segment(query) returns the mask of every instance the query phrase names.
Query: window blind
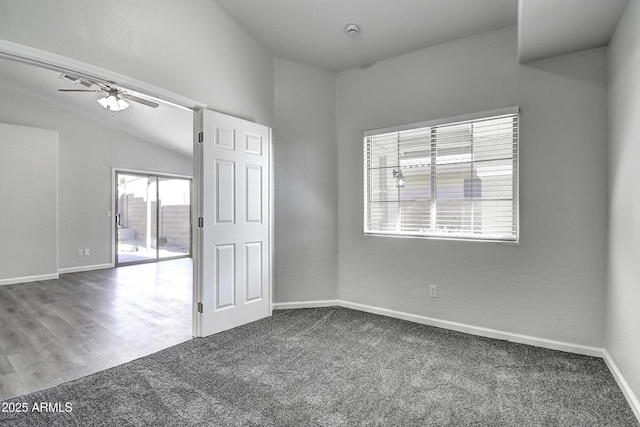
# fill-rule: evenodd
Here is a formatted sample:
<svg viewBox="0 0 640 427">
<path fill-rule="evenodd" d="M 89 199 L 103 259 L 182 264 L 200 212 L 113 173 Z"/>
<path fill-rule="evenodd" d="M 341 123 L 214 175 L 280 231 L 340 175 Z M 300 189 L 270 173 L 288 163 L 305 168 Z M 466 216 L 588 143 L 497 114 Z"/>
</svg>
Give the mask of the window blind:
<svg viewBox="0 0 640 427">
<path fill-rule="evenodd" d="M 519 115 L 517 106 L 505 109 L 454 118 L 364 132 L 364 233 L 386 235 L 491 241 L 518 241 L 518 128 Z"/>
</svg>

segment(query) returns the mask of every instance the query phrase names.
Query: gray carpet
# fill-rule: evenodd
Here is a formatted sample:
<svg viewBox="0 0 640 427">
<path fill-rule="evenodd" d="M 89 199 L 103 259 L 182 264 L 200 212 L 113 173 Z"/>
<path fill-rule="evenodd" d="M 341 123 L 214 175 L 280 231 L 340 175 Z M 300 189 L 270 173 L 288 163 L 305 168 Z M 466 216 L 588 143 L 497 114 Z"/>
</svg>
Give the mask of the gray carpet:
<svg viewBox="0 0 640 427">
<path fill-rule="evenodd" d="M 272 317 L 204 339 L 195 339 L 141 359 L 58 386 L 2 402 L 4 410 L 11 404 L 24 403 L 30 408 L 27 413 L 0 413 L 0 424 L 14 426 L 143 426 L 205 426 L 355 426 L 638 426 L 637 421 L 603 361 L 598 359 L 469 335 L 341 308 L 276 311 Z M 32 411 L 33 404 L 47 403 L 46 412 Z M 71 403 L 71 412 L 65 412 L 65 403 Z"/>
</svg>

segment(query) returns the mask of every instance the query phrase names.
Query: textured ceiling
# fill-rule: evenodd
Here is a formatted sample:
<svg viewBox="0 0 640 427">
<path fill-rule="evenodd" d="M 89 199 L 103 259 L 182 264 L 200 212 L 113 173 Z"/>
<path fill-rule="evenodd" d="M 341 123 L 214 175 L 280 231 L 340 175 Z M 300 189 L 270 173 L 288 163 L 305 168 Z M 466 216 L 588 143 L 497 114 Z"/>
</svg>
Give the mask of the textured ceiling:
<svg viewBox="0 0 640 427">
<path fill-rule="evenodd" d="M 370 64 L 385 59 L 444 42 L 475 34 L 517 24 L 518 0 L 266 0 L 216 0 L 219 5 L 260 43 L 277 57 L 331 71 L 341 71 Z M 345 27 L 353 22 L 361 28 L 360 37 L 352 40 L 345 35 Z"/>
<path fill-rule="evenodd" d="M 219 5 L 260 43 L 277 57 L 330 71 L 340 71 L 369 65 L 375 62 L 448 41 L 516 24 L 519 28 L 519 61 L 525 62 L 596 47 L 606 46 L 629 0 L 381 0 L 215 0 Z M 361 28 L 360 38 L 351 39 L 346 36 L 345 27 L 353 22 Z"/>
</svg>

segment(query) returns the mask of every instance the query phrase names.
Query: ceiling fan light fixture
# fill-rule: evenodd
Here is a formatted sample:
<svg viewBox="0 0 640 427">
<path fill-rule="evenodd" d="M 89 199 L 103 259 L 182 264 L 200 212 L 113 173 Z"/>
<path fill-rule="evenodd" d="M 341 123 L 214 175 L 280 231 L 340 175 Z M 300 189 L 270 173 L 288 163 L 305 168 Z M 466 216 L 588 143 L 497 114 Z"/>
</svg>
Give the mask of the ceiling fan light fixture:
<svg viewBox="0 0 640 427">
<path fill-rule="evenodd" d="M 129 103 L 124 100 L 113 93 L 110 93 L 109 95 L 99 99 L 97 101 L 102 107 L 109 110 L 114 112 L 123 110 L 129 107 Z"/>
<path fill-rule="evenodd" d="M 357 38 L 359 35 L 360 31 L 358 26 L 354 24 L 349 24 L 345 29 L 346 35 L 350 38 Z"/>
</svg>

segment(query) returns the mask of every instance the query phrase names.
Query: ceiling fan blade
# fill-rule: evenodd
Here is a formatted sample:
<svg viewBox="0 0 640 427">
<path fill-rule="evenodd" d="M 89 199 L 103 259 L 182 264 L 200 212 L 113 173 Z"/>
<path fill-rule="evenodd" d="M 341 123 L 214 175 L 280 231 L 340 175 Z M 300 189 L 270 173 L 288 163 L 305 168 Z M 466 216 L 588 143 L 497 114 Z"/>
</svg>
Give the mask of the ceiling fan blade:
<svg viewBox="0 0 640 427">
<path fill-rule="evenodd" d="M 127 100 L 133 101 L 150 107 L 152 108 L 156 108 L 160 105 L 158 103 L 129 94 L 120 94 L 119 96 Z"/>
<path fill-rule="evenodd" d="M 103 92 L 103 90 L 99 90 L 81 89 L 58 89 L 58 91 L 63 92 Z"/>
</svg>

